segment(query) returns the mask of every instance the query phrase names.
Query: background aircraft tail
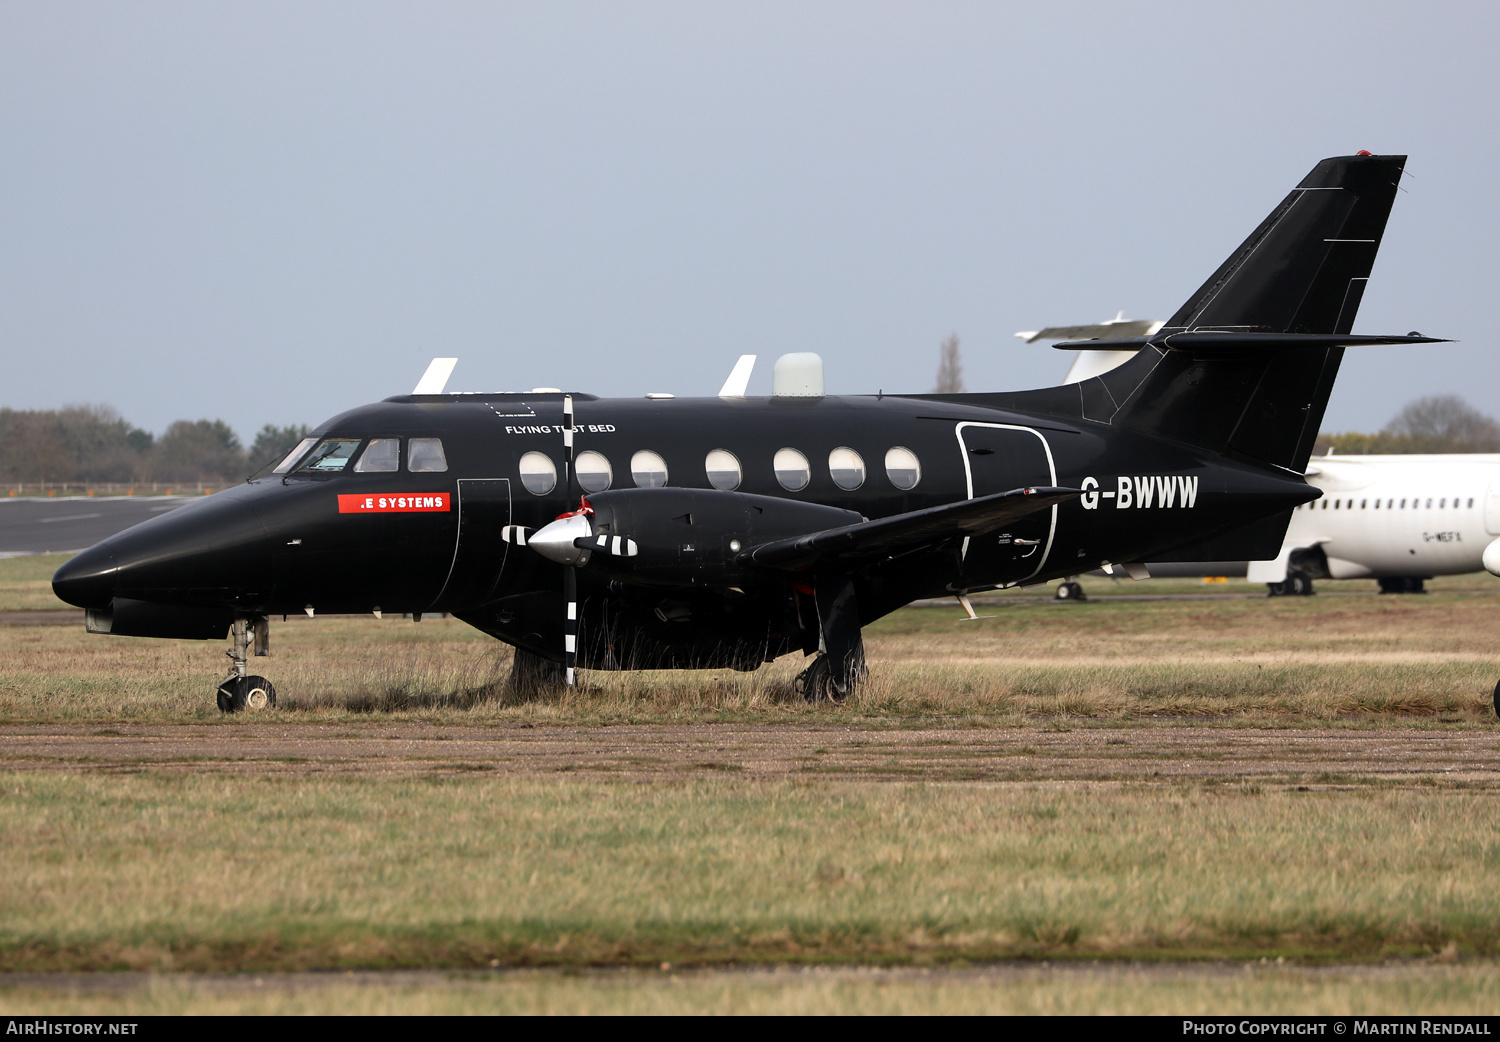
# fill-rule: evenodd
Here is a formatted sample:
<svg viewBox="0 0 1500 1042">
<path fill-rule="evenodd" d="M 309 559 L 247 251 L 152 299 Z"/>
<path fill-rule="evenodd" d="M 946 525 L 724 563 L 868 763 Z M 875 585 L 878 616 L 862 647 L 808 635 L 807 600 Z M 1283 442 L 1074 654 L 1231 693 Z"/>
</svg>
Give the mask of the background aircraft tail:
<svg viewBox="0 0 1500 1042">
<path fill-rule="evenodd" d="M 1135 358 L 1109 372 L 1067 387 L 986 397 L 998 405 L 1062 413 L 1138 429 L 1250 462 L 1301 472 L 1311 452 L 1344 350 L 1313 334 L 1349 334 L 1382 237 L 1406 157 L 1361 154 L 1322 160 L 1154 336 L 1057 346 L 1094 349 L 1140 348 Z"/>
</svg>

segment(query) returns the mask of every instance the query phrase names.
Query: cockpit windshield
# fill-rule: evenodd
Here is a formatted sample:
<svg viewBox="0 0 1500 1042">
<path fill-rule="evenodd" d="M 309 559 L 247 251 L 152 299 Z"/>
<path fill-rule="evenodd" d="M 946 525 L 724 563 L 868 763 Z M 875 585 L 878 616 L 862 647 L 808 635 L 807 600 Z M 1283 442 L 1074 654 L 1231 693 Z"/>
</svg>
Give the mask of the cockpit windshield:
<svg viewBox="0 0 1500 1042">
<path fill-rule="evenodd" d="M 343 471 L 346 467 L 361 443 L 361 438 L 330 438 L 322 441 L 298 469 L 298 473 L 333 473 Z"/>
<path fill-rule="evenodd" d="M 290 472 L 295 463 L 316 443 L 317 439 L 313 437 L 308 437 L 299 442 L 297 446 L 281 460 L 271 473 L 276 474 L 284 474 Z"/>
</svg>

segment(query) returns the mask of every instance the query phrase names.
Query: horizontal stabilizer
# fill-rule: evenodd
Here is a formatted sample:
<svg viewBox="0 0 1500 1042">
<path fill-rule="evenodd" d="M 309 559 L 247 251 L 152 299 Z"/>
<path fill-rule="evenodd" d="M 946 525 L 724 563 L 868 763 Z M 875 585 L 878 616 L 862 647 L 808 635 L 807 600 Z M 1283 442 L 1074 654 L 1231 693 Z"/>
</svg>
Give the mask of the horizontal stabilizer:
<svg viewBox="0 0 1500 1042">
<path fill-rule="evenodd" d="M 1301 349 L 1325 349 L 1338 347 L 1409 345 L 1452 342 L 1446 339 L 1426 337 L 1419 334 L 1399 335 L 1264 333 L 1233 331 L 1190 331 L 1173 333 L 1165 336 L 1098 339 L 1059 343 L 1053 346 L 1062 350 L 1129 351 L 1151 346 L 1200 354 L 1233 354 Z"/>
<path fill-rule="evenodd" d="M 805 535 L 768 542 L 745 550 L 738 559 L 766 567 L 788 570 L 803 570 L 824 557 L 858 558 L 911 549 L 946 538 L 982 535 L 1022 518 L 1083 495 L 1081 490 L 1057 487 L 1030 487 L 834 528 Z"/>
<path fill-rule="evenodd" d="M 1043 328 L 1038 331 L 1024 331 L 1013 334 L 1027 343 L 1050 339 L 1063 340 L 1078 340 L 1107 337 L 1124 337 L 1149 336 L 1157 332 L 1165 323 L 1161 320 L 1126 320 L 1122 318 L 1101 323 Z"/>
</svg>

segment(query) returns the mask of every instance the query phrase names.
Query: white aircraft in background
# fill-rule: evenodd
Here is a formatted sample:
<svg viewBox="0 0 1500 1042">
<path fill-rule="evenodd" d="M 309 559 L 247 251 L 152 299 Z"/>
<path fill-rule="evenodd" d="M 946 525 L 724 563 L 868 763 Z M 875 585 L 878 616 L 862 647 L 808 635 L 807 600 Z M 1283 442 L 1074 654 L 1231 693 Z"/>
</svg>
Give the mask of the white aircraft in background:
<svg viewBox="0 0 1500 1042">
<path fill-rule="evenodd" d="M 1132 577 L 1244 576 L 1251 581 L 1267 583 L 1271 596 L 1313 594 L 1313 580 L 1376 578 L 1382 593 L 1422 593 L 1424 580 L 1439 575 L 1464 574 L 1484 570 L 1500 576 L 1500 454 L 1328 455 L 1311 459 L 1306 472 L 1307 482 L 1325 492 L 1322 498 L 1294 510 L 1280 553 L 1272 560 L 1248 562 L 1156 562 L 1125 567 Z M 1151 335 L 1163 326 L 1158 320 L 1125 320 L 1121 311 L 1115 319 L 1092 325 L 1056 327 L 1015 333 L 1026 342 Z M 1130 358 L 1132 351 L 1081 351 L 1062 383 L 1076 383 L 1106 372 Z M 1058 586 L 1058 599 L 1074 599 L 1082 595 L 1081 587 L 1071 579 Z"/>
</svg>

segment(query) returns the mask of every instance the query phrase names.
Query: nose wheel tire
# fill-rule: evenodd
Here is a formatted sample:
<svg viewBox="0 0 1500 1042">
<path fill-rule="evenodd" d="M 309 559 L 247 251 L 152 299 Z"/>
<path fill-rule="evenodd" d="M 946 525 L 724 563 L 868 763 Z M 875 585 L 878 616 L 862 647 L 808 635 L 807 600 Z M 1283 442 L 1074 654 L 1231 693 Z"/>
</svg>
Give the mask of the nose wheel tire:
<svg viewBox="0 0 1500 1042">
<path fill-rule="evenodd" d="M 225 713 L 236 713 L 245 711 L 258 712 L 274 708 L 276 704 L 276 692 L 272 682 L 261 676 L 248 676 L 243 678 L 234 677 L 222 683 L 218 688 L 217 699 L 219 709 Z"/>
</svg>

